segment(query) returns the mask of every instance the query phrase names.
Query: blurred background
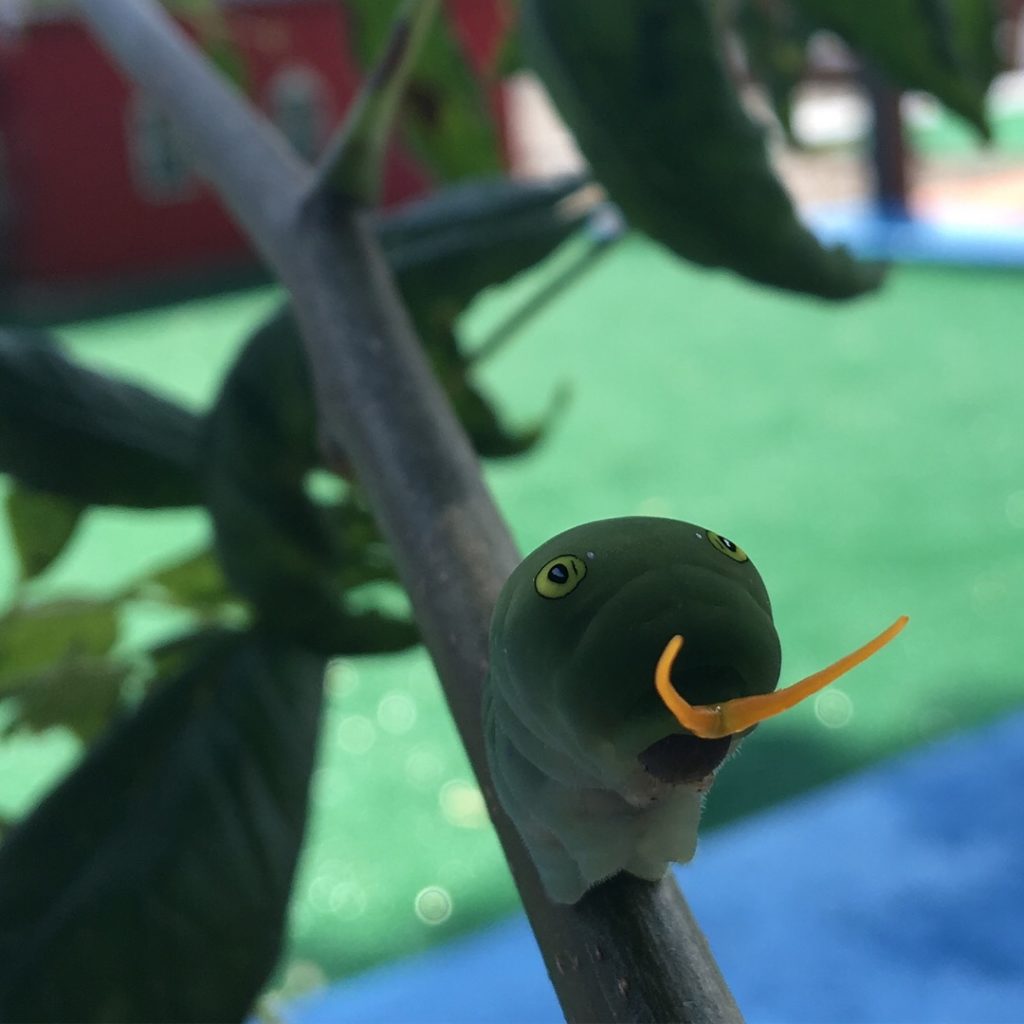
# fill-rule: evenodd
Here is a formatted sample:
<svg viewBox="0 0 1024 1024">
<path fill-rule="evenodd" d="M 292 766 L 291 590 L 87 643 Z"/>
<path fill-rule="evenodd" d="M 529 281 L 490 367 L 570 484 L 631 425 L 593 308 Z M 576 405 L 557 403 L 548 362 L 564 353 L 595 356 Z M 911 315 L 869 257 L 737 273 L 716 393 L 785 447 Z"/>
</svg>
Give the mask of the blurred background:
<svg viewBox="0 0 1024 1024">
<path fill-rule="evenodd" d="M 572 190 L 576 213 L 477 288 L 450 326 L 459 348 L 458 376 L 488 410 L 487 479 L 524 552 L 580 521 L 634 514 L 680 517 L 728 534 L 749 550 L 771 593 L 788 682 L 819 669 L 906 613 L 911 626 L 883 655 L 755 735 L 724 769 L 708 799 L 699 854 L 678 876 L 750 1021 L 1018 1021 L 1024 1019 L 1024 836 L 1017 811 L 1024 758 L 1024 449 L 1020 423 L 1024 287 L 1024 3 L 999 7 L 994 45 L 1001 64 L 985 94 L 990 143 L 932 95 L 900 88 L 827 30 L 800 35 L 785 91 L 752 60 L 752 35 L 727 34 L 729 69 L 747 110 L 765 129 L 773 166 L 818 237 L 893 264 L 880 290 L 836 306 L 682 261 L 628 224 L 601 192 Z M 166 116 L 110 66 L 68 3 L 0 2 L 0 300 L 6 327 L 52 330 L 77 363 L 143 386 L 199 415 L 209 409 L 246 340 L 282 299 L 207 185 Z M 397 653 L 346 654 L 331 661 L 308 829 L 290 905 L 284 958 L 254 1012 L 258 1020 L 559 1020 L 558 1010 L 518 907 L 518 898 L 426 652 L 409 645 Z M 210 548 L 210 517 L 197 507 L 144 510 L 92 506 L 78 513 L 50 562 L 31 574 L 10 521 L 0 555 L 6 613 L 70 599 L 116 605 L 117 635 L 104 654 L 136 667 L 98 695 L 54 688 L 42 709 L 2 673 L 16 641 L 0 637 L 0 818 L 11 828 L 75 765 L 90 741 L 149 685 L 143 658 L 204 618 L 160 573 Z M 514 12 L 500 0 L 447 0 L 435 55 L 409 93 L 418 132 L 392 147 L 382 220 L 460 180 L 502 174 L 524 185 L 585 174 L 587 165 L 537 77 L 507 52 Z M 319 156 L 364 76 L 379 18 L 338 0 L 252 0 L 176 10 L 186 28 L 306 158 Z"/>
</svg>

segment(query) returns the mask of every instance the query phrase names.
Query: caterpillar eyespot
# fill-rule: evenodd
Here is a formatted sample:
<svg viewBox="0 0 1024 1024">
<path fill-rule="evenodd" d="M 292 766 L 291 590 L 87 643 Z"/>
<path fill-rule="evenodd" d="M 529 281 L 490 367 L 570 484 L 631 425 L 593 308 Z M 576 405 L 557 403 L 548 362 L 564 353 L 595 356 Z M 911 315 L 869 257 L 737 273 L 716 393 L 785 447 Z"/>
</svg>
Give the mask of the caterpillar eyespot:
<svg viewBox="0 0 1024 1024">
<path fill-rule="evenodd" d="M 558 555 L 540 568 L 535 578 L 535 589 L 540 596 L 549 599 L 563 598 L 572 592 L 582 581 L 587 572 L 586 562 L 574 555 Z"/>
<path fill-rule="evenodd" d="M 741 563 L 749 561 L 749 557 L 744 550 L 729 539 L 713 531 L 708 530 L 706 533 L 707 539 L 712 546 L 718 551 L 735 561 Z"/>
<path fill-rule="evenodd" d="M 485 744 L 498 798 L 524 839 L 552 900 L 575 903 L 590 887 L 621 871 L 657 881 L 673 861 L 688 862 L 694 852 L 703 796 L 725 758 L 757 724 L 795 705 L 880 650 L 906 625 L 904 618 L 851 654 L 797 684 L 777 691 L 781 654 L 766 588 L 748 555 L 730 539 L 688 523 L 649 517 L 633 517 L 588 523 L 557 536 L 524 559 L 503 587 L 492 620 L 489 672 L 484 687 Z M 745 563 L 739 572 L 728 561 Z"/>
</svg>

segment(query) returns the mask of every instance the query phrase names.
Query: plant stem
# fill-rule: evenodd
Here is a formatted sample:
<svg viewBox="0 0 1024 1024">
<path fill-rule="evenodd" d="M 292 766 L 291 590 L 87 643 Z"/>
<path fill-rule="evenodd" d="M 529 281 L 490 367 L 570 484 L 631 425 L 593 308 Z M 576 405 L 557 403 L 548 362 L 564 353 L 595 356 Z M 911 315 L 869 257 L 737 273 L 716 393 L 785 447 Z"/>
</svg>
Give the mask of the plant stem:
<svg viewBox="0 0 1024 1024">
<path fill-rule="evenodd" d="M 519 556 L 483 482 L 476 457 L 430 369 L 400 300 L 365 210 L 338 202 L 295 155 L 271 125 L 232 91 L 153 0 L 78 0 L 86 21 L 115 61 L 169 113 L 228 207 L 291 293 L 314 377 L 321 444 L 328 466 L 344 456 L 351 461 L 392 550 L 504 849 L 566 1016 L 572 1021 L 738 1021 L 739 1013 L 698 928 L 671 876 L 656 885 L 621 875 L 597 888 L 574 908 L 549 903 L 518 834 L 497 803 L 484 755 L 480 706 L 490 613 L 499 590 Z"/>
</svg>

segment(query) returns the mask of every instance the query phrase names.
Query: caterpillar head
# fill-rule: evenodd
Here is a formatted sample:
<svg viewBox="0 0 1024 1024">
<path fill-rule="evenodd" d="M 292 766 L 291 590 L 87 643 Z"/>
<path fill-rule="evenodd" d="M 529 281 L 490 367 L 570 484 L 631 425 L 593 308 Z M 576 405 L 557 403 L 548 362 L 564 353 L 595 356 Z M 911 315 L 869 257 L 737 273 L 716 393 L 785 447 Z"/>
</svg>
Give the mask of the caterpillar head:
<svg viewBox="0 0 1024 1024">
<path fill-rule="evenodd" d="M 817 691 L 888 642 L 907 622 L 903 618 L 870 644 L 802 682 L 776 693 L 782 657 L 766 589 L 748 554 L 728 538 L 694 524 L 660 518 L 632 517 L 600 521 L 576 527 L 548 541 L 524 560 L 504 588 L 496 610 L 493 656 L 509 663 L 510 698 L 571 738 L 568 742 L 586 756 L 636 765 L 663 782 L 696 784 L 710 776 L 737 741 L 758 724 Z"/>
</svg>

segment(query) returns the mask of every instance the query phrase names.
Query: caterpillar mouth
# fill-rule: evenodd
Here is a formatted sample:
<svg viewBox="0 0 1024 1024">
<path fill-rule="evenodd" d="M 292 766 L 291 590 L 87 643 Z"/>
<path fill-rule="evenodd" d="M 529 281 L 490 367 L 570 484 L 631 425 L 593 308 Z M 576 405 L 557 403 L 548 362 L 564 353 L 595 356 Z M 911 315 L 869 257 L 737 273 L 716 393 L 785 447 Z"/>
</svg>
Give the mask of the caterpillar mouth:
<svg viewBox="0 0 1024 1024">
<path fill-rule="evenodd" d="M 731 737 L 706 740 L 688 733 L 668 735 L 650 745 L 637 756 L 646 772 L 659 781 L 671 784 L 697 784 L 710 777 L 725 759 L 732 744 Z"/>
<path fill-rule="evenodd" d="M 819 691 L 873 655 L 900 633 L 909 621 L 905 615 L 871 641 L 822 670 L 782 690 L 771 693 L 737 698 L 713 705 L 690 705 L 675 689 L 670 678 L 671 669 L 685 640 L 681 635 L 672 636 L 662 653 L 655 669 L 655 685 L 660 698 L 682 727 L 694 736 L 706 740 L 726 738 L 751 728 L 760 722 L 792 707 Z"/>
</svg>

